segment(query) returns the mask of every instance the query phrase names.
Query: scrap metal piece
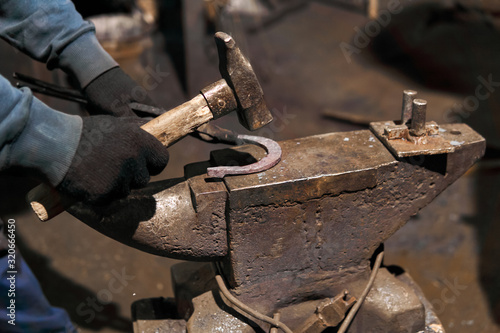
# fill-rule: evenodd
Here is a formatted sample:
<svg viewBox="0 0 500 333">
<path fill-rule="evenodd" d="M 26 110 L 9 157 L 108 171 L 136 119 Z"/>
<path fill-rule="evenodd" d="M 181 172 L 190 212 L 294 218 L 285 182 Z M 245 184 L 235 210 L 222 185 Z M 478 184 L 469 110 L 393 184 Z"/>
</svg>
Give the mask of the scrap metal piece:
<svg viewBox="0 0 500 333">
<path fill-rule="evenodd" d="M 370 124 L 370 128 L 389 149 L 394 154 L 399 158 L 418 155 L 430 155 L 454 152 L 454 146 L 442 138 L 439 127 L 435 122 L 425 122 L 426 114 L 427 101 L 420 99 L 413 99 L 417 92 L 405 90 L 403 94 L 403 107 L 401 123 L 396 125 L 394 122 L 375 122 Z M 409 128 L 408 127 L 408 122 L 412 121 Z M 411 111 L 408 111 L 411 103 Z"/>
<path fill-rule="evenodd" d="M 350 325 L 354 319 L 358 312 L 360 308 L 363 304 L 372 288 L 383 260 L 384 252 L 380 251 L 377 255 L 370 274 L 370 277 L 367 283 L 362 292 L 358 298 L 358 301 L 353 307 L 347 316 L 338 330 L 338 333 L 345 333 L 349 329 Z"/>
<path fill-rule="evenodd" d="M 282 151 L 280 146 L 276 141 L 263 137 L 244 135 L 238 135 L 236 139 L 242 140 L 243 142 L 257 145 L 265 149 L 268 154 L 259 161 L 255 163 L 243 166 L 232 166 L 212 167 L 207 169 L 207 173 L 209 177 L 218 178 L 222 178 L 228 175 L 243 175 L 255 173 L 267 170 L 278 164 L 281 159 Z"/>
<path fill-rule="evenodd" d="M 421 155 L 433 155 L 438 154 L 451 153 L 455 151 L 455 145 L 451 142 L 444 139 L 441 133 L 447 131 L 444 129 L 440 129 L 436 122 L 425 122 L 426 114 L 427 101 L 420 99 L 412 99 L 418 94 L 414 91 L 406 90 L 403 93 L 403 103 L 401 123 L 396 124 L 392 121 L 370 123 L 370 129 L 386 146 L 396 157 L 400 158 Z M 409 129 L 408 124 L 411 120 Z M 474 132 L 469 130 L 470 133 Z"/>
<path fill-rule="evenodd" d="M 389 140 L 400 139 L 404 139 L 414 143 L 418 142 L 411 138 L 410 131 L 406 125 L 397 124 L 395 125 L 386 125 L 384 129 L 384 134 Z M 439 127 L 436 122 L 430 121 L 425 124 L 425 131 L 426 135 L 439 135 Z M 385 122 L 388 123 L 390 122 Z"/>
<path fill-rule="evenodd" d="M 293 333 L 293 331 L 285 324 L 279 320 L 276 320 L 250 307 L 246 304 L 242 302 L 229 291 L 221 275 L 216 275 L 215 278 L 220 292 L 229 303 L 231 308 L 237 309 L 245 314 L 245 316 L 254 318 L 257 320 L 259 320 L 276 327 L 280 328 L 283 332 L 288 333 Z"/>
<path fill-rule="evenodd" d="M 433 121 L 426 124 L 427 135 L 424 144 L 419 144 L 406 139 L 404 135 L 398 137 L 394 133 L 398 127 L 393 121 L 388 122 L 377 122 L 369 124 L 372 131 L 397 158 L 401 158 L 422 155 L 434 155 L 454 152 L 459 146 L 465 142 L 475 142 L 484 140 L 480 135 L 469 127 L 462 124 L 444 124 L 439 127 Z"/>
<path fill-rule="evenodd" d="M 327 328 L 332 327 L 336 327 L 344 318 L 348 310 L 353 306 L 356 301 L 356 298 L 352 296 L 348 297 L 348 290 L 344 290 L 334 298 L 328 298 L 319 304 L 314 314 L 309 317 L 300 328 L 293 331 L 297 333 L 321 333 Z"/>
<path fill-rule="evenodd" d="M 408 137 L 409 133 L 408 134 L 408 129 L 406 125 L 387 125 L 384 129 L 384 133 L 387 137 L 389 140 L 398 139 L 402 139 Z"/>
</svg>

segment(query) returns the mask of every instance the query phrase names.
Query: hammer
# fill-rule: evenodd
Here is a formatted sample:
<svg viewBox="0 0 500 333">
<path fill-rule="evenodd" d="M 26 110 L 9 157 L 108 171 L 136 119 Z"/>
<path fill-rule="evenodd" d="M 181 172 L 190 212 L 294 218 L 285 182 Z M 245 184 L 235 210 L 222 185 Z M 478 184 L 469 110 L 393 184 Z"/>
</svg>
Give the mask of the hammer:
<svg viewBox="0 0 500 333">
<path fill-rule="evenodd" d="M 222 32 L 216 32 L 215 39 L 219 56 L 219 69 L 223 78 L 202 89 L 200 93 L 192 99 L 180 105 L 145 124 L 141 128 L 154 136 L 166 146 L 170 146 L 203 124 L 237 110 L 239 121 L 246 128 L 252 131 L 258 129 L 272 121 L 273 117 L 267 107 L 263 98 L 263 92 L 250 63 L 241 52 L 232 37 Z M 27 199 L 35 213 L 41 221 L 47 221 L 56 216 L 76 202 L 72 200 L 61 197 L 56 190 L 42 183 L 27 194 Z"/>
</svg>

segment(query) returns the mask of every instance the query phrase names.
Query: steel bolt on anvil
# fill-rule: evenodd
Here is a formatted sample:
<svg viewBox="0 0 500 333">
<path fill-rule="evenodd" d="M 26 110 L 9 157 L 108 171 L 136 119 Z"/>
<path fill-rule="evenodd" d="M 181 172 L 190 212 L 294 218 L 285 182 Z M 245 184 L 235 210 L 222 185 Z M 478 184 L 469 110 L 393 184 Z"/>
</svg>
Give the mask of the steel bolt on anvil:
<svg viewBox="0 0 500 333">
<path fill-rule="evenodd" d="M 207 167 L 253 163 L 264 156 L 264 150 L 252 145 L 214 151 L 209 161 L 185 166 L 185 177 L 150 184 L 146 189 L 136 191 L 129 197 L 104 208 L 86 207 L 80 204 L 72 208 L 72 214 L 97 230 L 121 242 L 156 255 L 193 261 L 217 262 L 217 269 L 210 263 L 187 263 L 174 266 L 172 270 L 176 299 L 170 301 L 170 318 L 144 319 L 136 315 L 135 332 L 269 332 L 273 327 L 268 323 L 255 319 L 233 306 L 220 292 L 213 278 L 217 273 L 222 275 L 233 296 L 248 306 L 271 318 L 276 314 L 293 331 L 307 331 L 304 325 L 309 320 L 312 328 L 322 304 L 342 300 L 345 293 L 357 300 L 368 280 L 372 269 L 371 262 L 383 243 L 410 218 L 468 170 L 485 152 L 485 139 L 465 124 L 438 125 L 432 122 L 421 124 L 418 140 L 414 140 L 408 113 L 403 112 L 402 121 L 372 123 L 370 130 L 326 134 L 279 142 L 282 149 L 282 161 L 270 169 L 260 173 L 232 176 L 217 181 L 207 176 Z M 396 274 L 382 266 L 366 299 L 347 332 L 444 332 L 430 304 L 408 274 Z M 335 322 L 343 319 L 344 314 L 336 310 Z M 335 308 L 348 312 L 350 307 L 337 304 Z"/>
</svg>

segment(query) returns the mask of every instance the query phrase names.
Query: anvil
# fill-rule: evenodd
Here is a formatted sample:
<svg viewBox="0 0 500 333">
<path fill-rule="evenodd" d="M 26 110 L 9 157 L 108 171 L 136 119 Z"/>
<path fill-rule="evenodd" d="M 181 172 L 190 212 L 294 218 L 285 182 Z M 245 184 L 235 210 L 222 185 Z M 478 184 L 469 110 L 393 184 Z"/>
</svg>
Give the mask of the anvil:
<svg viewBox="0 0 500 333">
<path fill-rule="evenodd" d="M 375 256 L 385 241 L 423 207 L 462 175 L 485 153 L 485 140 L 466 124 L 428 125 L 430 129 L 426 141 L 414 142 L 394 133 L 401 130 L 401 126 L 393 122 L 372 123 L 369 130 L 324 134 L 279 142 L 283 153 L 281 162 L 267 171 L 255 174 L 229 176 L 221 180 L 210 179 L 205 172 L 208 166 L 243 164 L 253 163 L 264 155 L 263 150 L 251 145 L 213 151 L 210 161 L 185 166 L 185 177 L 154 183 L 109 206 L 98 208 L 81 205 L 74 206 L 71 213 L 94 229 L 121 242 L 152 254 L 185 260 L 216 262 L 232 294 L 239 300 L 254 309 L 271 317 L 279 312 L 282 321 L 295 331 L 316 311 L 321 301 L 337 297 L 347 290 L 354 298 L 358 297 L 369 278 Z M 136 330 L 180 332 L 269 332 L 271 325 L 247 316 L 230 306 L 213 281 L 215 270 L 206 264 L 183 264 L 173 269 L 177 309 L 169 319 L 136 322 Z M 444 332 L 430 305 L 409 275 L 381 269 L 367 298 L 347 332 Z"/>
</svg>

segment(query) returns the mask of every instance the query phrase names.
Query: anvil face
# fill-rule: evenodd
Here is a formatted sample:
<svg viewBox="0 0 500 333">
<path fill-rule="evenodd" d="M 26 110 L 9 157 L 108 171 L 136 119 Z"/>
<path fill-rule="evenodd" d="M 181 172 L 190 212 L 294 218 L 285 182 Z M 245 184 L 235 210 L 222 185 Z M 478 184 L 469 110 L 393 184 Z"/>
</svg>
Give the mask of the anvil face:
<svg viewBox="0 0 500 333">
<path fill-rule="evenodd" d="M 252 145 L 213 152 L 210 163 L 200 163 L 186 167 L 186 178 L 156 183 L 104 209 L 97 210 L 79 205 L 72 212 L 80 219 L 99 231 L 124 243 L 158 255 L 191 260 L 223 260 L 225 274 L 233 290 L 240 299 L 266 313 L 303 300 L 336 296 L 346 285 L 365 282 L 369 275 L 371 259 L 376 249 L 409 219 L 464 173 L 484 154 L 485 140 L 465 124 L 441 125 L 439 141 L 447 143 L 444 150 L 406 142 L 389 142 L 376 125 L 370 130 L 327 134 L 280 142 L 283 151 L 282 162 L 262 173 L 227 177 L 222 181 L 207 180 L 206 167 L 232 162 L 252 163 L 265 153 Z"/>
</svg>

